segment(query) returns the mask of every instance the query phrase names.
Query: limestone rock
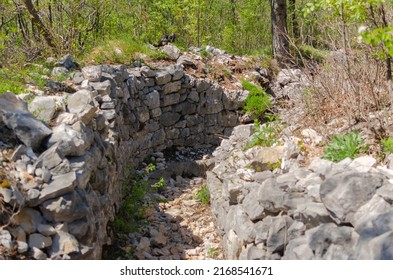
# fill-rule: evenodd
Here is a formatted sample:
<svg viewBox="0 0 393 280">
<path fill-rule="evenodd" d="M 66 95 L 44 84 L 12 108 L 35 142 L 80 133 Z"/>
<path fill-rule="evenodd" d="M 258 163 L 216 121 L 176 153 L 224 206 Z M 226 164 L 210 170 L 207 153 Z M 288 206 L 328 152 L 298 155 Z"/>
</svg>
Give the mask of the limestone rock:
<svg viewBox="0 0 393 280">
<path fill-rule="evenodd" d="M 59 231 L 53 238 L 53 244 L 51 248 L 51 256 L 68 255 L 72 253 L 77 253 L 80 251 L 79 248 L 79 244 L 75 237 L 72 235 L 68 233 L 61 231 Z"/>
<path fill-rule="evenodd" d="M 171 60 L 176 60 L 178 59 L 180 55 L 180 51 L 176 46 L 169 44 L 168 44 L 163 47 L 164 54 L 165 52 Z"/>
<path fill-rule="evenodd" d="M 322 201 L 331 214 L 332 218 L 339 223 L 349 223 L 353 222 L 353 215 L 362 205 L 366 204 L 383 184 L 383 178 L 377 174 L 374 175 L 365 173 L 359 173 L 352 171 L 348 171 L 328 178 L 321 184 L 320 195 Z"/>
<path fill-rule="evenodd" d="M 52 245 L 52 239 L 43 235 L 36 233 L 29 235 L 28 242 L 29 247 L 32 248 L 36 248 L 41 249 L 46 248 Z"/>
<path fill-rule="evenodd" d="M 82 126 L 76 123 L 72 127 L 65 124 L 61 124 L 55 127 L 51 136 L 48 141 L 48 145 L 51 146 L 55 144 L 55 143 L 59 143 L 58 148 L 59 153 L 63 156 L 82 156 L 90 147 L 93 141 L 92 135 L 90 135 L 88 130 Z M 77 126 L 82 127 L 78 131 L 72 128 Z"/>
<path fill-rule="evenodd" d="M 43 122 L 49 123 L 54 117 L 57 112 L 58 111 L 64 107 L 64 99 L 63 97 L 51 96 L 37 96 L 28 106 L 29 111 L 40 120 L 45 121 Z"/>
<path fill-rule="evenodd" d="M 39 203 L 47 200 L 53 198 L 66 194 L 73 191 L 76 185 L 77 181 L 76 173 L 74 172 L 69 172 L 69 173 L 62 175 L 57 176 L 53 178 L 53 180 L 49 185 L 45 186 L 41 192 L 39 199 Z"/>
<path fill-rule="evenodd" d="M 4 123 L 8 128 L 14 131 L 19 140 L 23 142 L 26 146 L 30 146 L 34 150 L 39 149 L 43 140 L 52 133 L 51 129 L 44 124 L 40 121 L 35 118 L 30 112 L 28 112 L 26 104 L 18 99 L 15 95 L 9 92 L 0 95 L 0 121 Z"/>
<path fill-rule="evenodd" d="M 82 73 L 85 78 L 91 82 L 98 82 L 101 80 L 102 74 L 102 66 L 88 66 L 83 68 L 82 69 Z"/>
<path fill-rule="evenodd" d="M 13 248 L 13 243 L 11 235 L 8 230 L 0 230 L 0 244 L 6 248 L 8 250 L 12 250 Z"/>
<path fill-rule="evenodd" d="M 78 115 L 78 116 L 85 124 L 89 124 L 95 115 L 97 110 L 97 108 L 93 106 L 93 94 L 91 91 L 87 90 L 80 90 L 73 94 L 68 98 L 68 108 L 70 112 L 70 113 Z"/>
</svg>

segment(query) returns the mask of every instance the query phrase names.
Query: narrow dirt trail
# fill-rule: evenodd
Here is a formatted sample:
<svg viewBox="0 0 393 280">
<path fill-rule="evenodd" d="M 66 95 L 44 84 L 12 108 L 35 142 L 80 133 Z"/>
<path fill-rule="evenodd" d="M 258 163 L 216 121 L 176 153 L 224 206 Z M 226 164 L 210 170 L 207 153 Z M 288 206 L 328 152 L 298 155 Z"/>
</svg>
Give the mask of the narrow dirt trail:
<svg viewBox="0 0 393 280">
<path fill-rule="evenodd" d="M 175 186 L 167 186 L 158 196 L 162 202 L 154 202 L 147 212 L 147 224 L 140 229 L 139 233 L 133 233 L 130 240 L 134 240 L 132 245 L 134 250 L 133 258 L 142 260 L 146 259 L 175 260 L 193 260 L 222 259 L 224 258 L 221 245 L 221 241 L 216 229 L 214 218 L 211 213 L 209 205 L 204 205 L 194 199 L 196 193 L 204 184 L 204 178 L 187 179 L 179 177 Z"/>
</svg>

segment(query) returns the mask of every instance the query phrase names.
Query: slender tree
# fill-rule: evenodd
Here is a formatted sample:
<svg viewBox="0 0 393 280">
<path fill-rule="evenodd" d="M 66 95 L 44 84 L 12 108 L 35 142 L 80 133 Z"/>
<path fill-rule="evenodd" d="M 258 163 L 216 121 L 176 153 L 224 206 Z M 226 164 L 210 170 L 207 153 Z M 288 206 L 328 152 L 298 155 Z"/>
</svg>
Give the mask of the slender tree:
<svg viewBox="0 0 393 280">
<path fill-rule="evenodd" d="M 289 44 L 287 26 L 287 0 L 270 0 L 271 10 L 272 39 L 272 43 L 273 57 L 276 59 L 280 66 L 284 66 L 290 62 Z"/>
<path fill-rule="evenodd" d="M 57 47 L 56 46 L 55 41 L 51 33 L 39 16 L 38 12 L 31 0 L 23 0 L 24 3 L 28 11 L 32 18 L 32 23 L 37 27 L 39 31 L 43 36 L 48 46 L 55 52 L 57 51 Z"/>
</svg>

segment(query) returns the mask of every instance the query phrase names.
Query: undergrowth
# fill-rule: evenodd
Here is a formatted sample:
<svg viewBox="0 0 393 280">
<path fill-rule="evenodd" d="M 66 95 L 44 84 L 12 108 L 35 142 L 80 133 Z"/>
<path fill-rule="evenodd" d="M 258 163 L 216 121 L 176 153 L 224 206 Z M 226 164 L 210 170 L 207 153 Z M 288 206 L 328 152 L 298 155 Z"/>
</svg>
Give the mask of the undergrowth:
<svg viewBox="0 0 393 280">
<path fill-rule="evenodd" d="M 203 205 L 208 205 L 210 202 L 210 192 L 207 185 L 203 185 L 201 189 L 198 190 L 194 196 L 194 199 L 199 202 Z"/>
<path fill-rule="evenodd" d="M 359 132 L 351 132 L 344 135 L 335 135 L 325 149 L 323 158 L 330 160 L 334 162 L 338 162 L 346 158 L 350 158 L 353 159 L 359 156 L 363 152 L 367 151 L 367 147 L 364 142 L 364 141 L 361 137 Z"/>
<path fill-rule="evenodd" d="M 255 146 L 261 146 L 270 147 L 274 145 L 277 141 L 278 137 L 279 137 L 283 127 L 282 123 L 277 119 L 276 120 L 274 115 L 270 115 L 272 116 L 267 116 L 268 120 L 269 121 L 262 125 L 259 120 L 255 120 L 254 123 L 255 131 L 243 150 L 247 150 Z"/>
<path fill-rule="evenodd" d="M 245 101 L 244 110 L 244 112 L 255 117 L 256 118 L 262 118 L 266 110 L 270 109 L 272 106 L 270 99 L 270 97 L 266 94 L 265 90 L 258 86 L 248 81 L 244 80 L 242 80 L 242 85 L 245 90 L 249 91 L 249 95 Z"/>
<path fill-rule="evenodd" d="M 145 217 L 146 210 L 148 206 L 146 203 L 146 197 L 148 193 L 159 189 L 165 186 L 165 181 L 162 177 L 156 184 L 150 184 L 148 180 L 148 175 L 155 170 L 155 166 L 153 164 L 149 164 L 141 171 L 136 171 L 129 167 L 130 177 L 124 180 L 123 183 L 125 187 L 123 200 L 121 206 L 113 223 L 113 229 L 117 235 L 126 234 L 133 232 L 138 231 Z"/>
</svg>

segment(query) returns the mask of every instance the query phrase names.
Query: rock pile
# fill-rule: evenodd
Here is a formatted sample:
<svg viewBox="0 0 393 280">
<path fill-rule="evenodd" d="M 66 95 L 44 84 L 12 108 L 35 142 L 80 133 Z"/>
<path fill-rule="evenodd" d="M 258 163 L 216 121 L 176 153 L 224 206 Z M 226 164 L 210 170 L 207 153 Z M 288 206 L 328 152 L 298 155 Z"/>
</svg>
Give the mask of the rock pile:
<svg viewBox="0 0 393 280">
<path fill-rule="evenodd" d="M 323 159 L 316 159 L 307 167 L 300 167 L 294 159 L 297 155 L 296 150 L 288 150 L 289 145 L 272 147 L 255 147 L 246 151 L 242 149 L 252 133 L 253 125 L 236 127 L 229 140 L 224 140 L 214 154 L 216 158 L 216 165 L 212 172 L 207 172 L 207 181 L 212 197 L 211 204 L 223 241 L 223 245 L 227 258 L 234 259 L 393 259 L 393 235 L 393 171 L 385 167 L 377 166 L 374 158 L 366 156 L 354 160 L 346 159 L 336 164 Z M 284 171 L 278 168 L 285 160 L 290 163 Z"/>
<path fill-rule="evenodd" d="M 193 146 L 197 144 L 218 144 L 222 135 L 229 135 L 233 127 L 238 124 L 238 109 L 243 105 L 244 93 L 227 95 L 220 86 L 203 79 L 197 80 L 185 74 L 181 66 L 170 66 L 164 69 L 153 70 L 146 66 L 128 69 L 123 65 L 116 66 L 99 65 L 86 67 L 74 73 L 70 92 L 62 92 L 49 96 L 37 96 L 27 105 L 11 93 L 0 94 L 0 129 L 11 133 L 19 143 L 18 147 L 2 151 L 2 164 L 10 170 L 5 174 L 1 174 L 0 203 L 4 209 L 13 209 L 13 214 L 2 218 L 0 241 L 1 247 L 37 259 L 98 259 L 101 255 L 101 248 L 107 241 L 107 224 L 115 215 L 115 206 L 120 203 L 122 195 L 122 179 L 126 177 L 126 167 L 135 166 L 152 153 L 174 146 Z M 67 70 L 75 67 L 66 60 L 57 66 Z M 32 100 L 31 94 L 23 97 Z M 12 144 L 2 143 L 9 148 Z"/>
</svg>

